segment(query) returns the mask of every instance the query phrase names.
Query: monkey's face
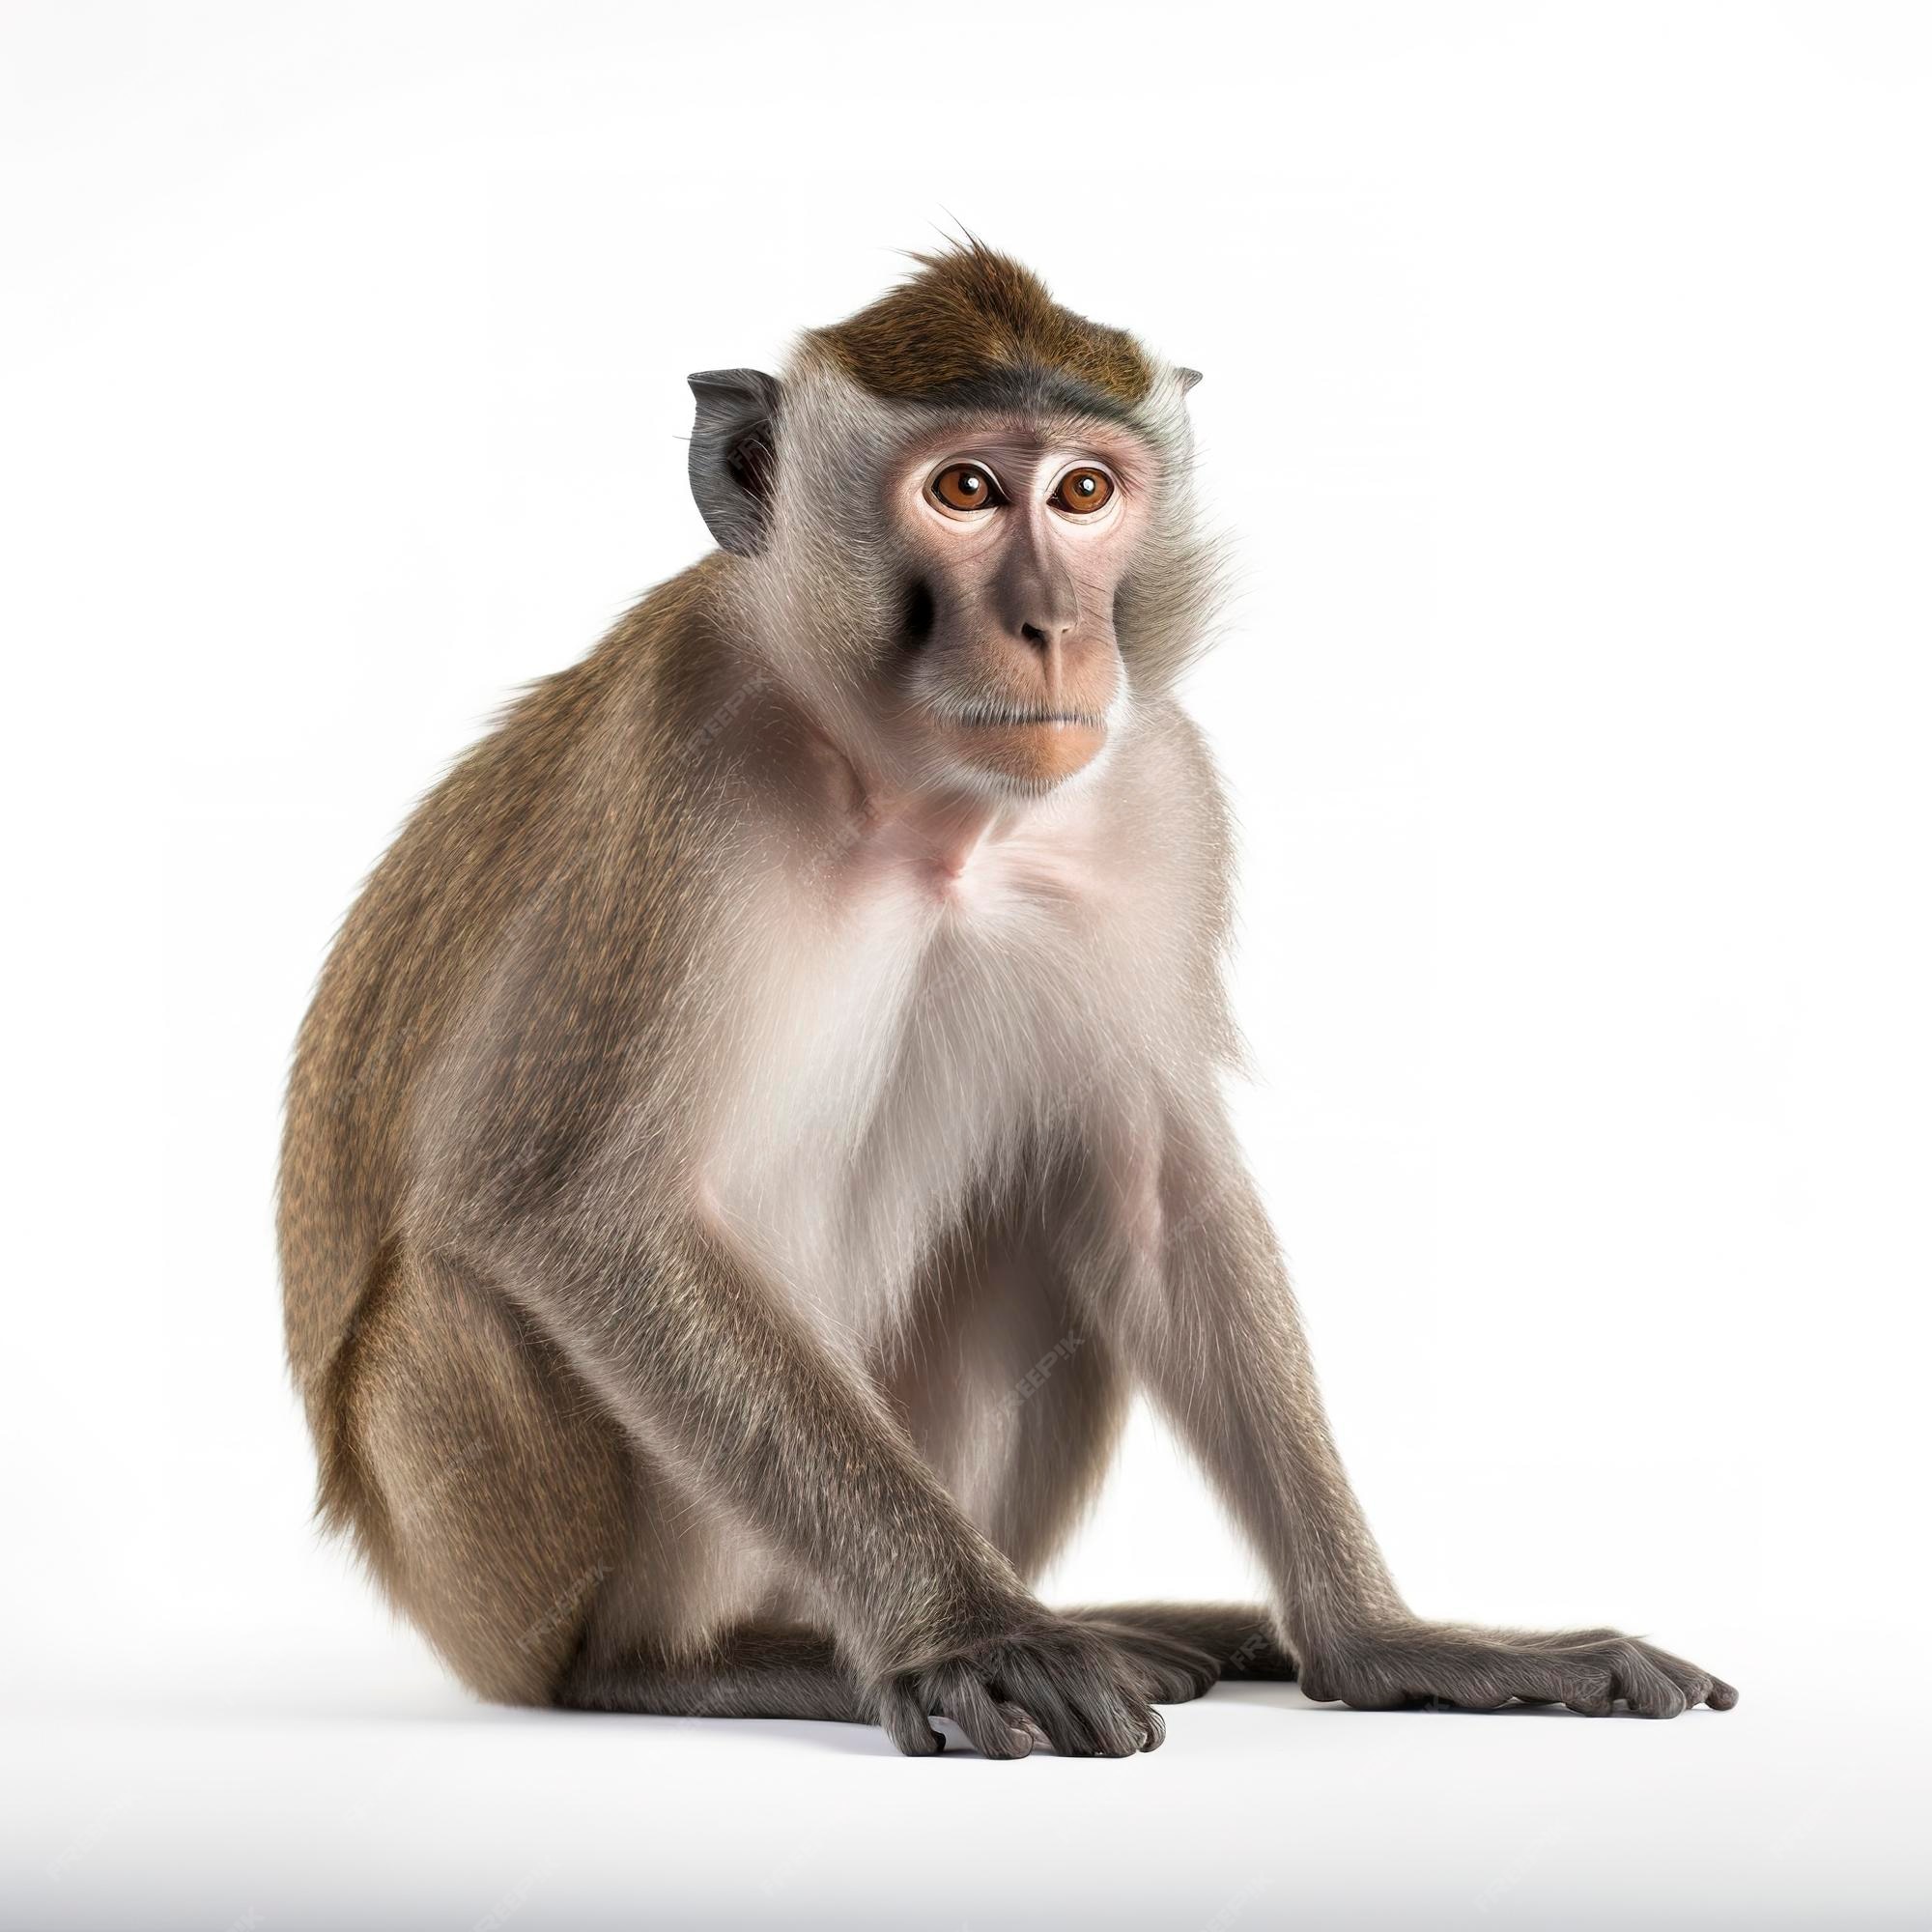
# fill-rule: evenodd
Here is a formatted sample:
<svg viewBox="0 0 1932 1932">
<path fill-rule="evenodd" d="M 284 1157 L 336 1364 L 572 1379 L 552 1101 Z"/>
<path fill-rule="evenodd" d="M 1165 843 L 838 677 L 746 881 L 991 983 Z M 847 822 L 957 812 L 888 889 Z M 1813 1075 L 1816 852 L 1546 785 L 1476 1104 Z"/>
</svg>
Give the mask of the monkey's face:
<svg viewBox="0 0 1932 1932">
<path fill-rule="evenodd" d="M 1127 730 L 1129 701 L 1164 693 L 1200 646 L 1214 576 L 1213 548 L 1198 527 L 1190 480 L 1191 437 L 1183 402 L 1195 373 L 1169 367 L 1131 406 L 1065 371 L 1029 362 L 993 366 L 971 380 L 972 401 L 923 391 L 902 398 L 863 389 L 814 337 L 806 338 L 781 380 L 755 370 L 711 370 L 691 377 L 698 407 L 689 454 L 694 497 L 731 566 L 722 574 L 729 627 L 762 657 L 817 736 L 841 753 L 867 791 L 1040 795 L 1097 769 L 1111 741 Z"/>
<path fill-rule="evenodd" d="M 988 427 L 923 440 L 888 472 L 888 509 L 905 556 L 907 581 L 900 675 L 905 725 L 953 776 L 1029 792 L 1052 788 L 1094 763 L 1126 696 L 1115 621 L 1116 599 L 1147 522 L 1154 467 L 1149 450 L 1125 432 L 1092 432 L 1065 441 L 1025 428 Z"/>
</svg>

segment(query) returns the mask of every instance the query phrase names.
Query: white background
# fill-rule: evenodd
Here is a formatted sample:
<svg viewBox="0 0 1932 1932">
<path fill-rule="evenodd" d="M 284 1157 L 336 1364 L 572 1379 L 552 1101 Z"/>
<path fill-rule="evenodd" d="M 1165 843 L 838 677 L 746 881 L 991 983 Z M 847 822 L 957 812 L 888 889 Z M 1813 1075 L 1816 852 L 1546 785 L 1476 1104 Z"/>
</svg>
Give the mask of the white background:
<svg viewBox="0 0 1932 1932">
<path fill-rule="evenodd" d="M 12 4 L 0 40 L 4 600 L 12 887 L 7 1347 L 2 1920 L 53 1925 L 1150 1924 L 1922 1924 L 1929 1892 L 1904 1836 L 1925 1796 L 1921 1406 L 1926 1338 L 1928 516 L 1932 516 L 1932 42 L 1920 10 L 1844 6 L 1086 7 L 99 6 Z M 335 921 L 413 798 L 516 684 L 561 665 L 706 542 L 683 480 L 688 369 L 778 360 L 790 332 L 867 301 L 953 218 L 1040 269 L 1062 298 L 1208 372 L 1193 401 L 1212 515 L 1237 538 L 1244 591 L 1192 694 L 1236 799 L 1246 853 L 1236 995 L 1258 1072 L 1241 1119 L 1298 1280 L 1344 1451 L 1409 1599 L 1430 1614 L 1641 1629 L 1737 1681 L 1742 1707 L 1675 1721 L 1348 1715 L 1278 1688 L 1227 1687 L 1172 1716 L 1165 1749 L 1129 1763 L 904 1761 L 855 1728 L 553 1718 L 472 1706 L 310 1526 L 311 1457 L 283 1372 L 269 1208 L 284 1056 Z M 1138 1418 L 1114 1486 L 1049 1593 L 1204 1596 L 1252 1589 L 1249 1566 L 1165 1435 Z"/>
</svg>

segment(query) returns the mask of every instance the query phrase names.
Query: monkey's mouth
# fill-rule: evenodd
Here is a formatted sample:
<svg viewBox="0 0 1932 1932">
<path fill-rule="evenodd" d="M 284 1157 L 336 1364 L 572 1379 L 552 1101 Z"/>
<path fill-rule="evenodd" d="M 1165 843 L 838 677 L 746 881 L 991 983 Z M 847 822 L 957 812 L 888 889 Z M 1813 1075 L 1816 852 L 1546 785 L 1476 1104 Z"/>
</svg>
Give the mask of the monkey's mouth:
<svg viewBox="0 0 1932 1932">
<path fill-rule="evenodd" d="M 964 706 L 949 714 L 949 722 L 967 729 L 1002 729 L 1034 726 L 1080 727 L 1104 732 L 1106 720 L 1098 713 L 1081 710 L 1037 708 L 982 701 Z"/>
<path fill-rule="evenodd" d="M 1090 710 L 981 700 L 948 709 L 942 718 L 963 756 L 973 764 L 1032 787 L 1055 783 L 1073 775 L 1092 761 L 1105 741 L 1108 727 L 1103 714 Z"/>
</svg>

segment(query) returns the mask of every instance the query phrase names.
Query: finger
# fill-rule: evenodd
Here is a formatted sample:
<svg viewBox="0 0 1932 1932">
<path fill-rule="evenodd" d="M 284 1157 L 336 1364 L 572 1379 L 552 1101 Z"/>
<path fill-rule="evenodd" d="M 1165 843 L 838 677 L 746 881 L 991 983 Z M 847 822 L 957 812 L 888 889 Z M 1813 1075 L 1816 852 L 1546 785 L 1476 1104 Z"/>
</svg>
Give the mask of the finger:
<svg viewBox="0 0 1932 1932">
<path fill-rule="evenodd" d="M 1092 1756 L 1097 1752 L 1097 1740 L 1058 1675 L 1029 1657 L 1014 1657 L 994 1688 L 998 1695 L 1025 1709 L 1044 1735 L 1056 1753 L 1065 1756 Z"/>
<path fill-rule="evenodd" d="M 879 1722 L 897 1748 L 907 1756 L 934 1755 L 945 1749 L 945 1738 L 927 1722 L 924 1699 L 909 1680 L 900 1679 L 887 1686 L 879 1698 Z"/>
<path fill-rule="evenodd" d="M 1425 1701 L 1470 1711 L 1494 1711 L 1509 1701 L 1525 1679 L 1517 1664 L 1519 1661 L 1487 1647 L 1481 1650 L 1451 1657 L 1443 1662 L 1435 1694 Z"/>
<path fill-rule="evenodd" d="M 1383 1686 L 1345 1691 L 1338 1699 L 1351 1709 L 1367 1712 L 1388 1713 L 1412 1710 L 1433 1700 L 1430 1693 L 1404 1689 L 1394 1689 Z"/>
<path fill-rule="evenodd" d="M 1644 1654 L 1683 1693 L 1686 1709 L 1693 1708 L 1704 1701 L 1713 1687 L 1713 1680 L 1705 1672 L 1646 1645 Z"/>
<path fill-rule="evenodd" d="M 1165 1740 L 1165 1719 L 1158 1710 L 1153 1708 L 1151 1701 L 1141 1703 L 1140 1712 L 1142 1734 L 1139 1749 L 1144 1752 L 1158 1749 Z"/>
<path fill-rule="evenodd" d="M 1082 1714 L 1095 1738 L 1097 1754 L 1119 1758 L 1155 1747 L 1164 1734 L 1164 1723 L 1148 1704 L 1129 1691 L 1104 1692 L 1082 1701 Z"/>
<path fill-rule="evenodd" d="M 983 1684 L 968 1670 L 949 1671 L 941 1695 L 942 1713 L 955 1722 L 975 1748 L 987 1758 L 1010 1760 L 1027 1756 L 1034 1747 L 1031 1732 L 1010 1724 Z"/>
<path fill-rule="evenodd" d="M 1461 1687 L 1441 1699 L 1455 1708 L 1471 1712 L 1495 1712 L 1512 1700 L 1514 1693 L 1502 1691 L 1493 1685 L 1485 1683 Z"/>
<path fill-rule="evenodd" d="M 1027 1733 L 1035 1747 L 1051 1748 L 1051 1741 L 1031 1715 L 1016 1704 L 1003 1701 L 997 1705 L 1004 1719 L 1013 1728 Z"/>
<path fill-rule="evenodd" d="M 1675 1718 L 1687 1708 L 1686 1692 L 1635 1644 L 1621 1645 L 1613 1665 L 1619 1689 L 1630 1709 L 1643 1716 L 1660 1719 Z"/>
<path fill-rule="evenodd" d="M 1094 1731 L 1099 1750 L 1106 1755 L 1122 1756 L 1156 1747 L 1164 1735 L 1164 1722 L 1133 1685 L 1096 1664 L 1090 1664 L 1083 1672 L 1074 1699 Z"/>
<path fill-rule="evenodd" d="M 1613 1676 L 1603 1660 L 1601 1645 L 1588 1657 L 1573 1655 L 1550 1646 L 1536 1646 L 1518 1653 L 1512 1682 L 1520 1696 L 1541 1703 L 1557 1704 L 1582 1717 L 1607 1716 L 1613 1709 L 1617 1692 Z"/>
<path fill-rule="evenodd" d="M 1101 1754 L 1098 1737 L 1085 1716 L 1071 1699 L 1062 1697 L 1055 1693 L 1045 1700 L 1046 1708 L 1041 1710 L 1038 1699 L 1029 1705 L 1046 1732 L 1057 1755 L 1073 1757 L 1091 1757 Z"/>
<path fill-rule="evenodd" d="M 1382 1660 L 1372 1656 L 1353 1659 L 1354 1667 L 1347 1680 L 1326 1686 L 1331 1697 L 1352 1709 L 1378 1712 L 1406 1711 L 1430 1700 L 1436 1692 L 1404 1683 L 1400 1673 L 1415 1666 L 1412 1660 L 1399 1656 Z"/>
<path fill-rule="evenodd" d="M 1577 1714 L 1589 1718 L 1601 1718 L 1610 1715 L 1614 1703 L 1607 1693 L 1579 1692 L 1562 1700 L 1566 1708 Z"/>
<path fill-rule="evenodd" d="M 1714 1710 L 1726 1710 L 1736 1705 L 1738 1693 L 1734 1688 L 1686 1660 L 1647 1644 L 1642 1647 L 1646 1655 L 1684 1689 L 1689 1706 L 1704 1703 Z"/>
</svg>

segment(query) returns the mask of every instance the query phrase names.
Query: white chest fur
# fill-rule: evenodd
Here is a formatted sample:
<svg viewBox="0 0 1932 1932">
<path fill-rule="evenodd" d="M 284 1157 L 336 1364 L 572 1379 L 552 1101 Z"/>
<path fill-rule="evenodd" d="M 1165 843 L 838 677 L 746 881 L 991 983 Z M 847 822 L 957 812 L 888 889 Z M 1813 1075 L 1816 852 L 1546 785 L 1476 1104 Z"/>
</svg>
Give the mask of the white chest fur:
<svg viewBox="0 0 1932 1932">
<path fill-rule="evenodd" d="M 723 1074 L 706 1178 L 708 1193 L 731 1236 L 821 1317 L 829 1339 L 862 1350 L 902 1307 L 922 1256 L 952 1223 L 975 1186 L 1019 1155 L 1043 1104 L 1064 1107 L 1119 1074 L 1137 1023 L 1118 1006 L 1122 975 L 1107 956 L 1118 941 L 1108 882 L 1087 863 L 1077 826 L 1058 819 L 935 854 L 928 843 L 887 827 L 838 856 L 831 882 L 769 875 L 752 898 L 760 910 L 736 944 L 744 1027 Z"/>
</svg>

